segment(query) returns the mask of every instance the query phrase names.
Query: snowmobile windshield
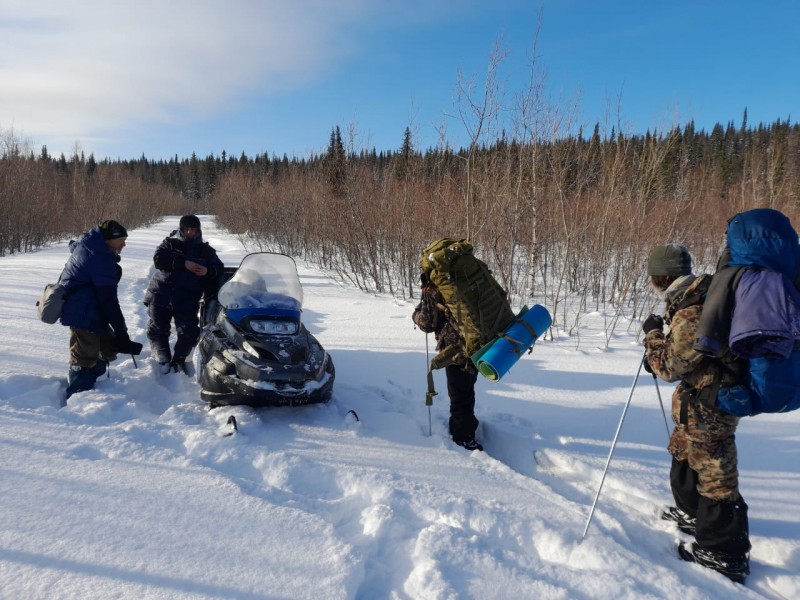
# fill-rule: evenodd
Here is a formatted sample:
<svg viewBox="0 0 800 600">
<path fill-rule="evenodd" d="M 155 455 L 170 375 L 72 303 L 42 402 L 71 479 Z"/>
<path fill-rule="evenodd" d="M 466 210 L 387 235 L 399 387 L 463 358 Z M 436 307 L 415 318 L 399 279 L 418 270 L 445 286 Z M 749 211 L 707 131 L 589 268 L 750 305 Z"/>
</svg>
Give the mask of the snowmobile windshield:
<svg viewBox="0 0 800 600">
<path fill-rule="evenodd" d="M 228 317 L 238 323 L 244 320 L 249 321 L 254 317 L 282 317 L 292 320 L 299 320 L 302 307 L 303 293 L 295 263 L 291 257 L 282 254 L 270 253 L 255 253 L 246 256 L 233 276 L 219 289 L 218 298 Z"/>
</svg>

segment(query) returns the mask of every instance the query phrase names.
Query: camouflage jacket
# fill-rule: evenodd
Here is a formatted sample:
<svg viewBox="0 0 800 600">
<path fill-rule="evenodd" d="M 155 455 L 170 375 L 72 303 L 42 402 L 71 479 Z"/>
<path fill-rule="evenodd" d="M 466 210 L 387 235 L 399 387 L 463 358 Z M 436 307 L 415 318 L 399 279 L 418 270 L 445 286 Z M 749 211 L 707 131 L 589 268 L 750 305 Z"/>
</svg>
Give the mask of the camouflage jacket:
<svg viewBox="0 0 800 600">
<path fill-rule="evenodd" d="M 412 319 L 419 329 L 427 333 L 434 333 L 437 341 L 437 352 L 450 345 L 463 347 L 463 342 L 454 319 L 445 305 L 444 299 L 438 289 L 433 284 L 429 283 L 422 290 L 421 299 L 414 311 Z"/>
<path fill-rule="evenodd" d="M 706 292 L 711 280 L 711 275 L 703 275 L 699 277 L 689 276 L 675 282 L 667 292 L 667 305 L 664 319 L 669 328 L 668 334 L 658 329 L 651 331 L 645 336 L 646 358 L 654 374 L 667 382 L 680 381 L 676 394 L 683 400 L 699 399 L 705 404 L 713 408 L 718 387 L 735 385 L 740 382 L 746 371 L 745 362 L 736 359 L 727 351 L 719 358 L 712 358 L 699 353 L 693 346 L 696 338 Z"/>
</svg>

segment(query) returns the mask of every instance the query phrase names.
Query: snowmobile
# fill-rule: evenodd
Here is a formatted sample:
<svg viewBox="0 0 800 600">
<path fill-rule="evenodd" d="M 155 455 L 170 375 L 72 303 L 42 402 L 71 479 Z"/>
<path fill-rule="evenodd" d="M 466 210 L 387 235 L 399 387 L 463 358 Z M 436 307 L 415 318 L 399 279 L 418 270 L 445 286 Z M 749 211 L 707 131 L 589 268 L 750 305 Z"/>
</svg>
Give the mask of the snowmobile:
<svg viewBox="0 0 800 600">
<path fill-rule="evenodd" d="M 226 267 L 217 296 L 201 305 L 201 322 L 203 328 L 194 359 L 196 376 L 201 387 L 201 398 L 213 408 L 221 405 L 282 406 L 327 402 L 331 397 L 335 371 L 332 359 L 301 321 L 303 294 L 295 262 L 291 257 L 280 253 L 263 252 L 246 255 L 238 268 Z"/>
</svg>

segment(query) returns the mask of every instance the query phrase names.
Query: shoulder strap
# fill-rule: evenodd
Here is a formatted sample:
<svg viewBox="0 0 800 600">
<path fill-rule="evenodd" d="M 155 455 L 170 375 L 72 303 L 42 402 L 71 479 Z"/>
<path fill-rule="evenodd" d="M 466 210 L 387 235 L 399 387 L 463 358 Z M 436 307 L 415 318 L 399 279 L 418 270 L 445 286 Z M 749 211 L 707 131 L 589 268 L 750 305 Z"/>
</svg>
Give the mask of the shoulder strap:
<svg viewBox="0 0 800 600">
<path fill-rule="evenodd" d="M 712 278 L 708 275 L 702 275 L 686 292 L 680 301 L 669 307 L 670 317 L 679 311 L 687 307 L 703 303 L 711 283 Z"/>
<path fill-rule="evenodd" d="M 711 356 L 720 356 L 727 345 L 730 331 L 730 325 L 734 302 L 735 290 L 746 267 L 734 266 L 724 266 L 715 273 L 708 288 L 702 314 L 697 329 L 697 338 L 694 346 L 699 352 Z"/>
</svg>

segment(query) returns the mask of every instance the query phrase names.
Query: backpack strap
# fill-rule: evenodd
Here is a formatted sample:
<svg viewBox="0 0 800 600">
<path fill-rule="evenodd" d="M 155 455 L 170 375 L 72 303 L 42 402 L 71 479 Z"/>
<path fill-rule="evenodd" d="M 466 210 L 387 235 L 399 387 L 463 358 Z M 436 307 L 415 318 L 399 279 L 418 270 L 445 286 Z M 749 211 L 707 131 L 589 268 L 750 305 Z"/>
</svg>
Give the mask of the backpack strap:
<svg viewBox="0 0 800 600">
<path fill-rule="evenodd" d="M 426 406 L 431 406 L 433 403 L 433 397 L 439 393 L 435 391 L 433 377 L 433 371 L 430 367 L 427 374 L 427 380 L 428 388 L 426 394 Z"/>
<path fill-rule="evenodd" d="M 688 398 L 682 397 L 680 402 L 679 417 L 679 423 L 683 425 L 688 425 L 688 408 L 690 402 Z"/>
<path fill-rule="evenodd" d="M 697 329 L 697 337 L 694 344 L 695 349 L 706 355 L 716 357 L 721 356 L 728 344 L 731 318 L 733 307 L 735 290 L 744 271 L 745 267 L 722 266 L 714 275 L 708 287 L 702 313 Z"/>
<path fill-rule="evenodd" d="M 438 395 L 434 387 L 433 370 L 440 369 L 455 364 L 460 357 L 463 357 L 463 351 L 457 344 L 452 344 L 442 349 L 431 361 L 427 375 L 428 389 L 426 395 L 426 405 L 432 403 L 433 396 Z"/>
<path fill-rule="evenodd" d="M 433 375 L 433 371 L 447 366 L 453 364 L 455 355 L 458 351 L 452 344 L 442 350 L 431 360 L 427 374 L 427 380 L 428 388 L 426 394 L 426 405 L 431 405 L 433 396 L 438 395 L 435 389 Z"/>
<path fill-rule="evenodd" d="M 677 302 L 669 306 L 667 315 L 671 321 L 673 315 L 681 310 L 690 306 L 704 303 L 708 291 L 712 281 L 712 277 L 708 274 L 699 276 L 697 281 L 690 286 L 686 291 L 685 295 Z"/>
<path fill-rule="evenodd" d="M 512 351 L 516 354 L 523 354 L 526 348 L 526 344 L 522 340 L 518 340 L 511 337 L 503 330 L 496 335 L 496 338 L 501 338 L 506 340 L 512 345 Z M 535 340 L 540 336 L 529 323 L 518 317 L 515 317 L 513 322 L 521 324 L 531 335 L 531 339 Z M 532 346 L 528 348 L 527 347 L 529 355 L 532 351 Z M 505 330 L 507 331 L 512 328 L 510 326 Z"/>
<path fill-rule="evenodd" d="M 688 411 L 690 403 L 696 402 L 710 409 L 720 410 L 716 407 L 717 396 L 721 387 L 722 375 L 719 365 L 713 383 L 700 389 L 689 387 L 688 391 L 688 395 L 681 395 L 680 401 L 679 418 L 679 422 L 684 425 L 688 425 Z M 703 360 L 716 360 L 711 358 L 707 357 Z"/>
</svg>

